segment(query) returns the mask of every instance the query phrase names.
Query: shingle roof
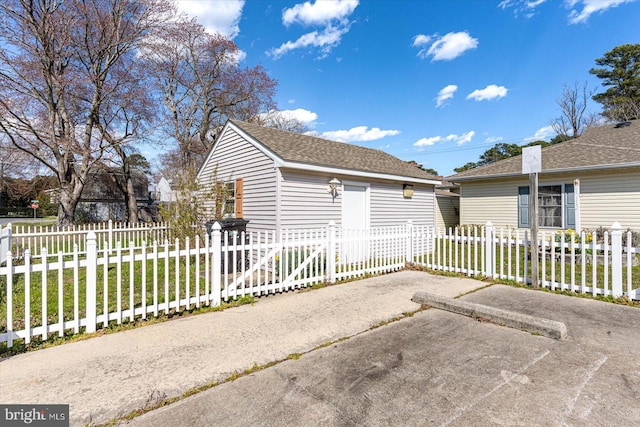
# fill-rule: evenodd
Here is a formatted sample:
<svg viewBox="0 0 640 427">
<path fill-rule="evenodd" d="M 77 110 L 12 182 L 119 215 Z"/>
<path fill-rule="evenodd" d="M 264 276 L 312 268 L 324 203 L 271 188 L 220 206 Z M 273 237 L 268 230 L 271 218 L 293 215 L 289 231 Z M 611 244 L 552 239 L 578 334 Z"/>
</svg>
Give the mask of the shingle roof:
<svg viewBox="0 0 640 427">
<path fill-rule="evenodd" d="M 324 139 L 313 136 L 270 128 L 236 120 L 229 121 L 249 135 L 281 159 L 287 162 L 300 163 L 342 169 L 440 181 L 439 179 L 406 162 L 380 150 Z"/>
<path fill-rule="evenodd" d="M 588 128 L 580 137 L 551 146 L 542 149 L 542 173 L 559 172 L 578 169 L 611 169 L 625 167 L 640 167 L 640 120 L 633 121 Z M 497 176 L 506 176 L 521 174 L 522 160 L 520 155 L 446 177 L 448 181 L 456 181 L 487 178 Z"/>
</svg>

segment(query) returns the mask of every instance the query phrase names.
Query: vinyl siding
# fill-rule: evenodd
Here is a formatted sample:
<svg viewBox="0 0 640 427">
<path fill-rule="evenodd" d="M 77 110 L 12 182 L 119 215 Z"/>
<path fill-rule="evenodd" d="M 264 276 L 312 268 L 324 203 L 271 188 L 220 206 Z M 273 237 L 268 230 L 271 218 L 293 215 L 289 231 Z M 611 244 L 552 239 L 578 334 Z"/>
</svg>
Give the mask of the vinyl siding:
<svg viewBox="0 0 640 427">
<path fill-rule="evenodd" d="M 436 212 L 436 227 L 453 228 L 459 225 L 460 200 L 459 197 L 441 196 L 437 195 L 436 198 L 437 207 Z"/>
<path fill-rule="evenodd" d="M 625 229 L 629 228 L 640 231 L 640 170 L 633 172 L 621 173 L 614 175 L 599 174 L 580 178 L 580 210 L 581 228 L 586 229 L 592 229 L 601 226 L 609 228 L 616 220 Z"/>
<path fill-rule="evenodd" d="M 390 182 L 382 180 L 364 180 L 344 175 L 336 175 L 305 173 L 298 171 L 289 171 L 282 169 L 283 180 L 281 184 L 281 225 L 283 229 L 292 228 L 315 228 L 326 227 L 330 220 L 341 226 L 342 192 L 339 188 L 335 202 L 328 191 L 328 183 L 334 177 L 338 178 L 341 182 L 369 184 L 370 218 L 370 227 L 376 227 L 403 224 L 410 219 L 416 224 L 423 225 L 434 225 L 434 187 L 426 185 L 414 185 L 414 195 L 412 199 L 404 199 L 403 194 L 403 187 L 401 182 Z"/>
<path fill-rule="evenodd" d="M 484 225 L 490 220 L 494 226 L 503 227 L 518 227 L 518 206 L 517 202 L 518 186 L 528 185 L 528 179 L 510 180 L 486 180 L 461 183 L 460 192 L 460 225 Z"/>
<path fill-rule="evenodd" d="M 434 215 L 435 207 L 434 185 L 414 184 L 414 193 L 412 198 L 408 199 L 404 198 L 403 193 L 403 182 L 393 182 L 372 180 L 370 190 L 370 223 L 371 227 L 376 227 L 405 224 L 408 220 L 412 220 L 413 224 L 435 226 L 435 220 Z"/>
<path fill-rule="evenodd" d="M 252 231 L 265 230 L 272 230 L 276 228 L 276 171 L 272 160 L 234 131 L 230 127 L 218 141 L 199 174 L 199 179 L 205 190 L 212 190 L 215 180 L 226 181 L 242 177 L 244 181 L 243 218 L 249 221 L 247 229 Z M 211 198 L 206 206 L 212 217 L 214 205 Z"/>
<path fill-rule="evenodd" d="M 629 228 L 640 231 L 640 169 L 630 170 L 613 172 L 601 171 L 588 173 L 560 174 L 540 176 L 539 185 L 566 183 L 571 183 L 576 179 L 580 180 L 579 200 L 580 208 L 580 228 L 591 229 L 601 226 L 608 228 L 617 220 L 624 229 Z M 489 220 L 496 226 L 518 227 L 517 202 L 518 186 L 528 185 L 528 179 L 523 179 L 483 180 L 461 183 L 461 195 L 460 206 L 461 224 L 484 224 Z"/>
<path fill-rule="evenodd" d="M 334 176 L 281 169 L 282 177 L 280 199 L 281 225 L 282 229 L 317 228 L 326 227 L 332 219 L 339 226 L 341 215 L 341 204 L 339 195 L 334 201 L 328 190 L 328 183 Z M 343 176 L 336 176 L 341 182 L 346 178 Z"/>
</svg>

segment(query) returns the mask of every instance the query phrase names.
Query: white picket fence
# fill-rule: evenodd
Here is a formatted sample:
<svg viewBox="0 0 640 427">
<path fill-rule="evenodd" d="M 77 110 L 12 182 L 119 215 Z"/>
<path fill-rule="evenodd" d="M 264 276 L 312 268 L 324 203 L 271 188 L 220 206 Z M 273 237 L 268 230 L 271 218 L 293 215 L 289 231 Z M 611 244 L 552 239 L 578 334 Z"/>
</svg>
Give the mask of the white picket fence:
<svg viewBox="0 0 640 427">
<path fill-rule="evenodd" d="M 97 231 L 89 230 L 82 246 L 75 244 L 71 252 L 59 250 L 53 254 L 43 246 L 34 257 L 27 248 L 20 259 L 8 255 L 5 266 L 0 265 L 0 341 L 11 347 L 18 338 L 28 344 L 35 335 L 44 340 L 67 333 L 95 332 L 98 328 L 205 306 L 219 306 L 222 302 L 249 296 L 259 296 L 403 269 L 407 263 L 472 276 L 484 276 L 531 283 L 528 233 L 517 230 L 497 230 L 490 226 L 445 230 L 408 224 L 364 230 L 343 230 L 333 224 L 321 229 L 242 233 L 221 231 L 215 223 L 210 237 L 183 242 L 140 238 L 140 245 L 121 240 L 99 239 Z M 603 243 L 590 242 L 584 234 L 578 243 L 574 237 L 568 244 L 559 233 L 541 233 L 538 244 L 541 249 L 541 286 L 597 295 L 625 296 L 640 300 L 640 268 L 631 268 L 640 248 L 631 247 L 631 234 L 622 248 L 621 231 L 615 227 L 610 236 L 605 234 Z M 54 240 L 56 249 L 62 247 Z"/>
<path fill-rule="evenodd" d="M 89 230 L 83 252 L 77 245 L 71 255 L 62 251 L 50 255 L 46 248 L 41 248 L 36 258 L 26 249 L 23 258 L 18 261 L 9 253 L 6 265 L 0 267 L 0 282 L 6 282 L 6 323 L 0 331 L 0 341 L 12 347 L 14 339 L 22 339 L 28 344 L 35 335 L 45 340 L 53 336 L 63 336 L 66 332 L 79 333 L 81 329 L 90 333 L 113 322 L 117 324 L 209 305 L 218 306 L 223 302 L 247 296 L 260 296 L 314 285 L 398 270 L 404 268 L 407 240 L 406 227 L 400 226 L 369 230 L 339 230 L 332 224 L 325 229 L 283 231 L 279 236 L 274 232 L 237 233 L 220 231 L 220 225 L 214 224 L 211 238 L 187 240 L 182 246 L 178 240 L 171 243 L 155 241 L 148 246 L 144 240 L 139 248 L 131 243 L 125 249 L 119 240 L 113 249 L 106 239 L 101 247 L 94 231 Z M 24 294 L 23 298 L 13 298 L 17 294 Z"/>
<path fill-rule="evenodd" d="M 88 232 L 93 231 L 100 246 L 111 245 L 111 249 L 115 249 L 116 242 L 120 241 L 124 248 L 132 242 L 139 248 L 143 241 L 151 242 L 155 240 L 159 241 L 172 240 L 171 230 L 168 224 L 164 222 L 154 223 L 141 223 L 131 224 L 124 222 L 115 222 L 111 220 L 107 222 L 83 224 L 66 227 L 50 226 L 14 226 L 7 224 L 4 228 L 0 224 L 0 264 L 6 260 L 6 255 L 10 250 L 14 259 L 20 259 L 24 257 L 25 251 L 29 251 L 31 257 L 39 257 L 43 248 L 47 248 L 49 256 L 61 252 L 65 255 L 73 255 L 76 246 L 81 254 L 85 252 L 85 247 Z"/>
<path fill-rule="evenodd" d="M 640 300 L 640 263 L 640 247 L 632 247 L 632 231 L 626 233 L 626 246 L 622 244 L 622 229 L 618 223 L 613 223 L 611 233 L 604 231 L 601 244 L 596 233 L 569 234 L 562 231 L 544 231 L 539 233 L 537 243 L 539 250 L 539 284 L 543 287 L 618 298 L 623 296 L 635 300 Z M 531 284 L 531 239 L 527 230 L 509 229 L 495 229 L 490 222 L 485 227 L 465 227 L 448 230 L 416 227 L 412 234 L 413 260 L 416 264 L 432 269 L 458 273 L 469 276 L 482 276 Z M 430 252 L 422 248 L 434 248 Z"/>
</svg>

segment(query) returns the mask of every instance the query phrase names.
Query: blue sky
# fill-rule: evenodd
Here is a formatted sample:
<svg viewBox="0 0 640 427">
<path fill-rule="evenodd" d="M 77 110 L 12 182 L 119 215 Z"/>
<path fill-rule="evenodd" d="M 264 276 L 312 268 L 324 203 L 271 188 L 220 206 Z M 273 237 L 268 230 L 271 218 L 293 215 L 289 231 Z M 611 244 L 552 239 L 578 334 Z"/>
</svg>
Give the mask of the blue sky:
<svg viewBox="0 0 640 427">
<path fill-rule="evenodd" d="M 278 83 L 276 100 L 280 109 L 304 122 L 318 136 L 383 150 L 404 160 L 414 160 L 446 176 L 454 173 L 453 168 L 478 159 L 479 155 L 498 142 L 523 144 L 538 139 L 548 140 L 554 136 L 549 123 L 561 113 L 556 103 L 565 84 L 588 82 L 589 87 L 601 90 L 600 81 L 587 71 L 596 65 L 594 60 L 621 43 L 640 43 L 640 1 L 632 0 L 477 0 L 473 1 L 399 0 L 325 0 L 304 2 L 257 0 L 240 1 L 178 0 L 179 9 L 195 18 L 211 32 L 217 31 L 232 38 L 243 52 L 242 66 L 262 65 Z M 592 103 L 589 110 L 599 112 L 599 104 Z"/>
</svg>

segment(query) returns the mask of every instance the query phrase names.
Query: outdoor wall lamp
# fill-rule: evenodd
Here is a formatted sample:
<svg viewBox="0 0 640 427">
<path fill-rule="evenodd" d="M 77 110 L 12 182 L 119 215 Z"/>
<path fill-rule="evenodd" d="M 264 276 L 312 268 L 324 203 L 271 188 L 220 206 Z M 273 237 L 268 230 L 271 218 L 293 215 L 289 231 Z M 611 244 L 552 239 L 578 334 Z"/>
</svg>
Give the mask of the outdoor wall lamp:
<svg viewBox="0 0 640 427">
<path fill-rule="evenodd" d="M 334 178 L 330 180 L 329 185 L 329 191 L 332 196 L 334 200 L 338 195 L 338 187 L 341 183 L 338 179 L 334 177 Z"/>
</svg>

